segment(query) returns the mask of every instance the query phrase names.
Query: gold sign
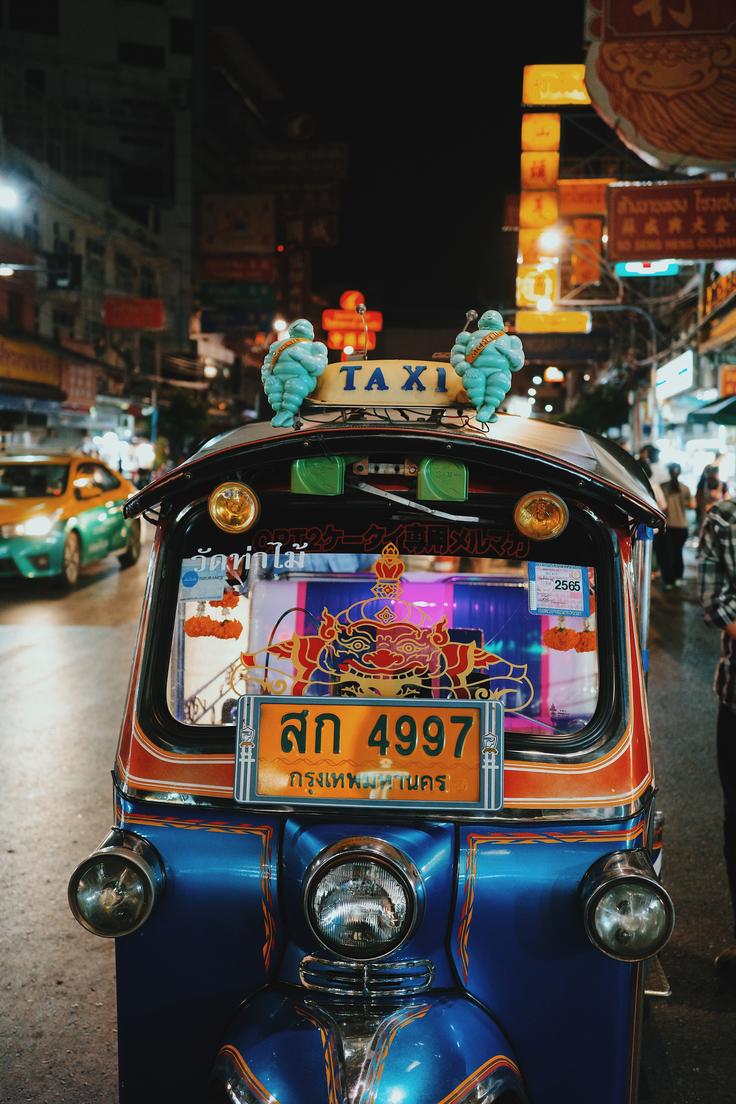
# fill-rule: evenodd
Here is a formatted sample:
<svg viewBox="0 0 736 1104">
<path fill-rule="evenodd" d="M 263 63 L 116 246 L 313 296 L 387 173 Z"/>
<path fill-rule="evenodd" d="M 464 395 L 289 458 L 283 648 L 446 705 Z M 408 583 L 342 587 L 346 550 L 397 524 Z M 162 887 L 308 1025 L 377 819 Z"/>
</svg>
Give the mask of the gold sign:
<svg viewBox="0 0 736 1104">
<path fill-rule="evenodd" d="M 736 395 L 736 365 L 730 364 L 722 364 L 719 369 L 719 393 L 721 398 L 731 397 Z"/>
<path fill-rule="evenodd" d="M 31 342 L 9 339 L 0 335 L 0 377 L 56 387 L 60 386 L 61 361 L 58 356 Z"/>
<path fill-rule="evenodd" d="M 520 310 L 516 312 L 516 330 L 518 334 L 533 333 L 570 333 L 587 334 L 591 331 L 592 317 L 590 312 L 582 311 L 542 311 Z"/>
<path fill-rule="evenodd" d="M 591 104 L 585 83 L 585 66 L 581 64 L 553 64 L 551 65 L 528 65 L 524 67 L 522 101 L 524 105 L 535 106 L 579 105 Z"/>
<path fill-rule="evenodd" d="M 705 289 L 705 315 L 707 316 L 718 309 L 736 293 L 736 269 L 719 277 Z"/>
<path fill-rule="evenodd" d="M 434 361 L 412 362 L 401 360 L 361 360 L 328 364 L 319 379 L 316 391 L 310 398 L 311 402 L 340 406 L 403 407 L 422 407 L 441 408 L 467 401 L 461 380 L 450 363 Z"/>
<path fill-rule="evenodd" d="M 558 180 L 559 166 L 559 152 L 522 152 L 520 177 L 522 190 L 548 190 L 554 188 Z"/>
<path fill-rule="evenodd" d="M 520 259 L 518 263 L 534 263 L 540 259 L 540 239 L 541 230 L 537 229 L 519 229 L 518 252 Z"/>
<path fill-rule="evenodd" d="M 572 220 L 573 237 L 571 263 L 571 286 L 600 282 L 601 276 L 601 243 L 602 221 L 597 218 L 577 218 Z"/>
<path fill-rule="evenodd" d="M 560 146 L 561 116 L 556 113 L 526 113 L 522 116 L 521 137 L 521 148 L 523 152 L 558 151 Z"/>
<path fill-rule="evenodd" d="M 531 228 L 542 229 L 554 224 L 558 217 L 558 200 L 556 191 L 543 191 L 523 191 L 520 197 L 519 224 L 520 228 Z"/>
<path fill-rule="evenodd" d="M 566 179 L 557 180 L 557 186 L 559 201 L 559 212 L 561 216 L 592 215 L 606 215 L 606 189 L 608 185 L 614 182 L 614 178 Z"/>
<path fill-rule="evenodd" d="M 517 269 L 516 290 L 516 304 L 520 307 L 536 307 L 541 299 L 548 300 L 550 304 L 558 299 L 558 272 L 556 264 L 549 261 L 541 261 L 536 264 L 520 264 Z"/>
</svg>

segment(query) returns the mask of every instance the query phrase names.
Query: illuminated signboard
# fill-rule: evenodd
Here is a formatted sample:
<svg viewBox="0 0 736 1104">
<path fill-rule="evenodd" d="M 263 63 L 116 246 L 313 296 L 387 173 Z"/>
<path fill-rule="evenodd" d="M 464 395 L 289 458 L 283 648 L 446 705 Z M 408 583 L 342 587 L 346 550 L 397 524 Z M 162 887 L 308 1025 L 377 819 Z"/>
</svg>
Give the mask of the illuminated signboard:
<svg viewBox="0 0 736 1104">
<path fill-rule="evenodd" d="M 526 113 L 522 116 L 521 139 L 521 148 L 523 152 L 558 151 L 560 142 L 561 118 L 558 113 Z"/>
<path fill-rule="evenodd" d="M 548 190 L 554 188 L 558 180 L 559 166 L 559 152 L 522 152 L 520 173 L 521 187 L 525 190 Z"/>
<path fill-rule="evenodd" d="M 520 196 L 519 223 L 520 228 L 532 228 L 541 229 L 554 224 L 557 220 L 558 214 L 558 206 L 557 193 L 553 191 L 523 191 Z"/>
<path fill-rule="evenodd" d="M 667 276 L 673 276 L 679 273 L 679 265 L 676 261 L 664 259 L 646 262 L 616 262 L 615 267 L 615 275 L 622 277 Z"/>
<path fill-rule="evenodd" d="M 517 269 L 516 292 L 516 304 L 521 307 L 536 307 L 540 300 L 548 300 L 553 303 L 558 297 L 558 279 L 557 266 L 550 262 L 543 261 L 536 264 L 520 264 Z"/>
<path fill-rule="evenodd" d="M 606 215 L 606 189 L 608 185 L 614 182 L 612 178 L 567 179 L 563 178 L 557 181 L 560 215 L 565 216 L 588 215 Z"/>
<path fill-rule="evenodd" d="M 528 65 L 524 67 L 523 78 L 522 101 L 524 105 L 537 106 L 578 105 L 591 103 L 585 84 L 585 66 L 581 64 L 553 64 L 549 65 Z"/>
<path fill-rule="evenodd" d="M 656 394 L 658 401 L 662 401 L 691 388 L 694 381 L 694 355 L 692 350 L 688 350 L 679 356 L 657 368 L 656 373 Z"/>
<path fill-rule="evenodd" d="M 544 311 L 518 310 L 516 314 L 516 330 L 518 334 L 531 333 L 571 333 L 586 334 L 590 332 L 593 317 L 589 311 L 572 310 L 568 311 Z"/>
</svg>

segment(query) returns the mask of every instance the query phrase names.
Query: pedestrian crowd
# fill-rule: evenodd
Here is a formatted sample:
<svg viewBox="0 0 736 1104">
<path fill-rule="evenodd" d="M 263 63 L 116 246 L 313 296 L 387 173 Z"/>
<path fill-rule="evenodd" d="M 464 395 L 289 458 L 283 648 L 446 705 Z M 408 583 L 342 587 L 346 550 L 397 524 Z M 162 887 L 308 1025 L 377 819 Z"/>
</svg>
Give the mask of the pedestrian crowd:
<svg viewBox="0 0 736 1104">
<path fill-rule="evenodd" d="M 716 731 L 717 764 L 724 798 L 724 856 L 734 918 L 734 940 L 717 955 L 715 964 L 721 975 L 736 984 L 736 501 L 731 499 L 727 485 L 719 474 L 720 455 L 702 471 L 694 496 L 680 479 L 681 467 L 675 463 L 663 467 L 657 447 L 648 444 L 638 456 L 651 482 L 656 500 L 667 520 L 666 530 L 656 533 L 654 545 L 658 569 L 664 591 L 683 586 L 683 553 L 689 530 L 687 511 L 694 508 L 698 535 L 698 571 L 699 595 L 705 623 L 721 631 L 721 649 L 714 686 L 719 703 Z"/>
</svg>

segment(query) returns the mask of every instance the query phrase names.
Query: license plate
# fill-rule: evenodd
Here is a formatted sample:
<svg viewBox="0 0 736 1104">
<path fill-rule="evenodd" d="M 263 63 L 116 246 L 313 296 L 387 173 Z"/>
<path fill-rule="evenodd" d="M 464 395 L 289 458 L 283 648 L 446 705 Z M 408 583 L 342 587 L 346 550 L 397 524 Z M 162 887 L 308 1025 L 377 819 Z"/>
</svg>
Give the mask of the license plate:
<svg viewBox="0 0 736 1104">
<path fill-rule="evenodd" d="M 501 809 L 503 801 L 503 704 L 499 701 L 484 702 L 380 700 L 252 696 L 240 698 L 237 725 L 238 736 L 234 796 L 241 803 L 348 806 L 436 809 L 448 811 Z"/>
</svg>

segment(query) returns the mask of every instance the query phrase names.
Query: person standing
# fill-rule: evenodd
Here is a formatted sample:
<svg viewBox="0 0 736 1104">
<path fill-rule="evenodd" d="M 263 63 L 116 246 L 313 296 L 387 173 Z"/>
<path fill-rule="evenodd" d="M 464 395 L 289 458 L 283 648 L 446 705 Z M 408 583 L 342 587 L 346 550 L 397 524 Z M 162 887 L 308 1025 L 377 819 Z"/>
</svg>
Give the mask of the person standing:
<svg viewBox="0 0 736 1104">
<path fill-rule="evenodd" d="M 724 797 L 724 856 L 734 917 L 734 941 L 720 952 L 715 961 L 717 970 L 736 983 L 736 501 L 723 500 L 714 504 L 704 518 L 698 548 L 700 601 L 706 623 L 721 630 L 721 655 L 716 672 L 714 688 L 719 699 L 717 727 L 717 756 L 719 775 Z"/>
<path fill-rule="evenodd" d="M 689 529 L 686 511 L 692 506 L 692 496 L 688 487 L 678 481 L 681 470 L 680 464 L 673 463 L 668 466 L 669 480 L 661 484 L 661 491 L 664 499 L 667 527 L 664 536 L 666 551 L 661 564 L 662 579 L 665 591 L 682 586 L 684 573 L 683 549 L 687 540 Z"/>
</svg>

